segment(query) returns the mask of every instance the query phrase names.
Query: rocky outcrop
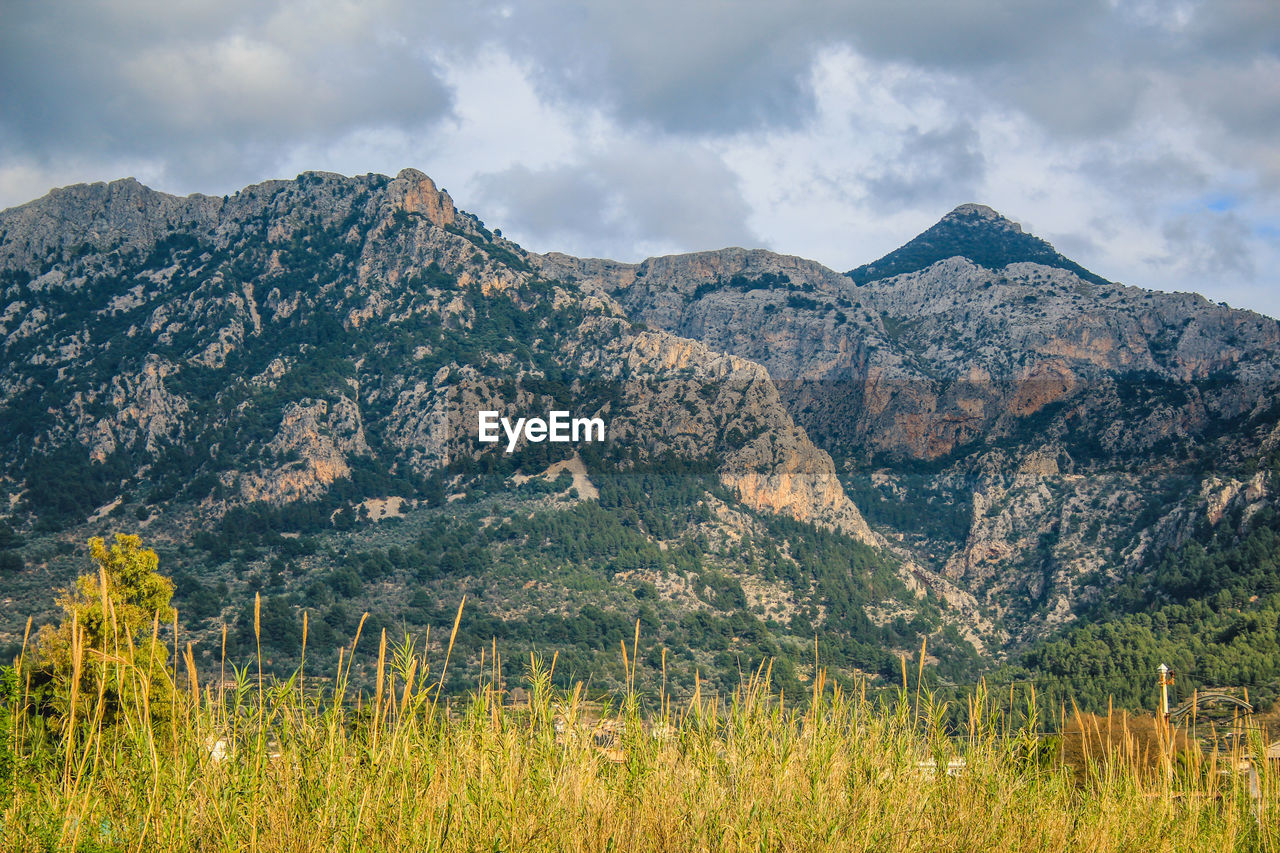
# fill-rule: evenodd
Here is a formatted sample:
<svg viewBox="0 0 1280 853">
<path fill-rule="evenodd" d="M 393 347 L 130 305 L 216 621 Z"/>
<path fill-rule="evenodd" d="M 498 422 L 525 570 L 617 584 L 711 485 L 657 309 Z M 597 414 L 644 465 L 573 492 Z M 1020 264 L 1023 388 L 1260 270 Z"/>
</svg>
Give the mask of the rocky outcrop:
<svg viewBox="0 0 1280 853">
<path fill-rule="evenodd" d="M 370 454 L 358 408 L 348 397 L 339 397 L 332 401 L 305 399 L 290 403 L 286 408 L 275 436 L 266 446 L 269 463 L 264 471 L 243 474 L 239 479 L 240 492 L 246 501 L 264 501 L 277 505 L 321 496 L 334 481 L 351 475 L 350 456 Z"/>
<path fill-rule="evenodd" d="M 722 458 L 720 478 L 751 508 L 838 528 L 870 544 L 878 541 L 840 484 L 832 458 L 811 443 L 804 430 L 795 424 L 765 370 L 758 364 L 709 350 L 704 344 L 660 333 L 643 332 L 622 343 L 627 351 L 626 366 L 647 379 L 628 385 L 628 416 L 621 439 L 633 444 L 647 440 L 660 447 L 681 446 L 691 453 L 715 449 Z"/>
<path fill-rule="evenodd" d="M 388 185 L 385 193 L 386 202 L 393 210 L 424 217 L 430 223 L 441 228 L 454 225 L 458 216 L 451 198 L 445 193 L 440 191 L 429 177 L 417 170 L 408 168 L 400 171 L 395 180 Z"/>
</svg>

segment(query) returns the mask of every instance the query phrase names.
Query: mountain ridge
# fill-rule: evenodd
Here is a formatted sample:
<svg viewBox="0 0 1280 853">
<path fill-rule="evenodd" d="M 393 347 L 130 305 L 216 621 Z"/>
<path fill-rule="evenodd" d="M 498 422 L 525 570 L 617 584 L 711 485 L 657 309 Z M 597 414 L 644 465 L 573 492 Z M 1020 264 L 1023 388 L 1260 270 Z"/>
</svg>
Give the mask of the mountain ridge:
<svg viewBox="0 0 1280 853">
<path fill-rule="evenodd" d="M 849 488 L 873 522 L 915 516 L 928 524 L 904 532 L 899 521 L 878 529 L 891 540 L 903 535 L 907 552 L 1001 612 L 1020 600 L 1043 612 L 1012 632 L 1025 639 L 1071 620 L 1079 607 L 1103 594 L 1105 579 L 1135 573 L 1152 554 L 1185 541 L 1186 508 L 1159 507 L 1185 521 L 1147 532 L 1124 549 L 1099 548 L 1127 526 L 1098 512 L 1099 503 L 1155 513 L 1154 481 L 1204 478 L 1186 470 L 1200 454 L 1254 454 L 1267 437 L 1280 384 L 1280 323 L 1263 315 L 1213 304 L 1198 294 L 1164 293 L 1085 279 L 1067 267 L 1019 260 L 993 270 L 951 253 L 921 269 L 859 284 L 818 264 L 759 251 L 729 249 L 652 259 L 633 265 L 587 262 L 576 264 L 580 281 L 614 295 L 634 319 L 752 358 L 767 366 L 794 416 L 836 460 Z M 986 208 L 961 207 L 958 216 L 992 218 L 1000 231 L 1023 236 L 1020 228 Z M 572 258 L 543 256 L 560 274 L 574 275 Z M 1064 536 L 1062 509 L 1089 522 Z M 1219 489 L 1206 481 L 1197 502 L 1211 518 L 1209 495 Z M 1266 429 L 1248 436 L 1231 431 L 1252 422 Z M 1251 472 L 1230 493 L 1244 494 Z M 1265 479 L 1253 493 L 1270 493 Z"/>
<path fill-rule="evenodd" d="M 7 377 L 0 384 L 9 519 L 29 540 L 6 592 L 25 601 L 71 574 L 67 541 L 133 516 L 150 533 L 180 576 L 180 606 L 200 618 L 193 635 L 207 638 L 219 618 L 245 631 L 242 602 L 262 594 L 280 618 L 279 654 L 297 653 L 283 615 L 291 608 L 318 607 L 331 637 L 352 638 L 351 608 L 377 609 L 419 625 L 436 617 L 436 601 L 464 593 L 477 602 L 476 633 L 499 619 L 511 632 L 620 631 L 619 608 L 647 621 L 663 616 L 663 635 L 689 655 L 684 678 L 730 678 L 738 663 L 727 651 L 696 649 L 688 640 L 711 625 L 742 653 L 796 646 L 810 624 L 826 624 L 845 645 L 836 660 L 888 671 L 887 633 L 862 612 L 864 601 L 937 620 L 936 608 L 905 589 L 909 575 L 856 540 L 877 541 L 839 481 L 833 463 L 794 422 L 762 367 L 661 330 L 634 326 L 611 298 L 537 275 L 529 254 L 455 206 L 423 173 L 406 169 L 396 177 L 305 174 L 295 181 L 262 184 L 228 197 L 174 199 L 131 182 L 69 189 L 0 216 L 0 275 L 7 306 L 0 318 Z M 562 445 L 522 443 L 513 455 L 476 444 L 475 425 L 480 408 L 532 413 L 563 409 L 609 419 L 611 443 L 573 449 L 596 496 L 590 502 L 548 472 L 575 454 Z M 842 567 L 799 569 L 810 536 L 851 555 Z M 584 641 L 577 657 L 584 667 L 614 645 Z M 787 547 L 801 550 L 762 572 L 761 553 Z M 396 521 L 417 532 L 379 546 Z M 0 640 L 18 641 L 17 623 L 0 626 Z M 354 548 L 363 570 L 353 577 L 345 556 Z M 568 530 L 558 545 L 543 526 Z"/>
<path fill-rule="evenodd" d="M 704 613 L 733 649 L 800 662 L 801 635 L 821 627 L 839 668 L 892 673 L 894 655 L 929 636 L 950 679 L 977 672 L 973 644 L 993 658 L 1067 629 L 1182 547 L 1271 518 L 1280 378 L 1280 323 L 1189 295 L 1139 291 L 1092 276 L 987 207 L 962 205 L 938 223 L 946 228 L 895 259 L 894 275 L 860 281 L 803 258 L 741 247 L 624 262 L 528 252 L 461 209 L 423 173 L 406 168 L 395 178 L 310 172 L 222 197 L 157 194 L 133 180 L 66 188 L 0 215 L 0 330 L 7 371 L 0 385 L 10 524 L 30 538 L 14 581 L 30 594 L 69 569 L 60 542 L 131 514 L 166 540 L 201 613 L 246 624 L 233 608 L 256 588 L 284 608 L 321 607 L 335 636 L 351 636 L 350 608 L 383 606 L 411 621 L 439 617 L 441 599 L 464 592 L 486 603 L 473 631 L 526 631 L 530 637 L 615 637 L 627 611 L 691 652 L 687 671 L 733 672 L 726 649 L 695 650 L 693 615 Z M 480 452 L 468 440 L 478 407 L 567 407 L 616 419 L 618 442 L 574 457 L 599 497 L 586 502 L 551 472 L 570 458 L 549 444 L 523 446 L 516 459 Z M 562 548 L 540 528 L 572 530 L 597 550 Z M 982 264 L 951 249 L 998 234 Z M 219 583 L 231 590 L 216 603 L 198 597 Z M 583 638 L 579 662 L 600 662 Z M 354 577 L 343 567 L 348 551 L 362 568 Z M 580 585 L 591 589 L 590 606 L 574 602 Z M 439 539 L 452 523 L 465 537 Z"/>
</svg>

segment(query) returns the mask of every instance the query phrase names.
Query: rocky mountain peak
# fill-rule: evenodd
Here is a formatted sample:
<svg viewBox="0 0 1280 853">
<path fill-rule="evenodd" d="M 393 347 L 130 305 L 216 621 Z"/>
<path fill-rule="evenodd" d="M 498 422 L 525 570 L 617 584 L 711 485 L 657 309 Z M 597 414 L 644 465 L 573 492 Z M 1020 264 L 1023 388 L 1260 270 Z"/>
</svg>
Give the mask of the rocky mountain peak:
<svg viewBox="0 0 1280 853">
<path fill-rule="evenodd" d="M 418 170 L 411 168 L 405 168 L 399 172 L 396 178 L 387 188 L 388 200 L 398 209 L 410 214 L 420 214 L 437 227 L 444 227 L 456 223 L 457 212 L 452 200 L 448 194 L 439 190 L 430 177 Z"/>
<path fill-rule="evenodd" d="M 971 227 L 986 227 L 1022 233 L 1021 225 L 1008 219 L 989 206 L 975 203 L 966 203 L 958 206 L 944 216 L 940 222 L 958 223 Z"/>
<path fill-rule="evenodd" d="M 947 258 L 962 257 L 990 270 L 999 270 L 1013 263 L 1030 262 L 1069 271 L 1087 281 L 1103 285 L 1106 280 L 1058 253 L 1051 244 L 1022 230 L 1021 226 L 986 205 L 969 203 L 958 206 L 937 223 L 904 245 L 874 262 L 849 271 L 847 275 L 859 284 L 919 271 Z"/>
</svg>

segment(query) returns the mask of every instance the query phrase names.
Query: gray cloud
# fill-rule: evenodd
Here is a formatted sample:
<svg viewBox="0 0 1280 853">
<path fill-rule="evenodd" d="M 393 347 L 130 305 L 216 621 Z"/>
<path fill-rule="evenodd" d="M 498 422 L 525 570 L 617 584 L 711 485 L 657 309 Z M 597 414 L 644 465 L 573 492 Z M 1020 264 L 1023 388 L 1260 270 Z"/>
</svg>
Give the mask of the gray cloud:
<svg viewBox="0 0 1280 853">
<path fill-rule="evenodd" d="M 1127 128 L 1136 113 L 1143 95 L 1150 90 L 1151 80 L 1112 57 L 1105 57 L 1083 67 L 1068 69 L 1050 66 L 1030 67 L 1025 74 L 1012 76 L 1005 88 L 1009 102 L 1052 132 L 1069 137 L 1102 137 Z"/>
<path fill-rule="evenodd" d="M 511 16 L 494 18 L 503 43 L 535 65 L 545 85 L 562 95 L 607 105 L 621 118 L 679 132 L 724 132 L 762 126 L 794 125 L 809 115 L 813 100 L 802 84 L 816 49 L 847 43 L 866 55 L 931 67 L 968 69 L 1001 68 L 1051 52 L 1100 30 L 1106 4 L 1094 2 L 1064 4 L 1055 0 L 965 0 L 936 0 L 907 4 L 892 0 L 866 0 L 856 3 L 820 0 L 797 7 L 764 0 L 692 3 L 676 0 L 642 3 L 605 0 L 585 5 L 554 0 L 517 4 Z"/>
<path fill-rule="evenodd" d="M 1189 101 L 1199 110 L 1217 120 L 1225 130 L 1234 135 L 1240 135 L 1273 143 L 1280 130 L 1280 56 L 1256 56 L 1242 61 L 1226 61 L 1215 63 L 1187 82 L 1184 88 Z"/>
<path fill-rule="evenodd" d="M 581 4 L 544 0 L 518 4 L 501 29 L 506 46 L 532 62 L 543 85 L 559 94 L 604 106 L 625 121 L 635 121 L 678 132 L 714 132 L 775 123 L 794 123 L 808 113 L 812 100 L 802 83 L 818 37 L 808 17 L 784 5 L 753 0 L 731 3 L 666 0 L 644 3 L 604 2 Z"/>
<path fill-rule="evenodd" d="M 885 209 L 895 210 L 929 203 L 938 199 L 954 199 L 957 204 L 973 199 L 986 167 L 977 132 L 969 122 L 961 121 L 948 129 L 924 131 L 912 128 L 903 134 L 898 154 L 887 162 L 881 173 L 864 181 L 870 202 Z"/>
<path fill-rule="evenodd" d="M 1068 3 L 1045 0 L 1006 2 L 1002 0 L 925 0 L 906 4 L 895 0 L 871 0 L 853 4 L 835 4 L 834 18 L 841 33 L 866 55 L 909 61 L 922 66 L 946 68 L 981 68 L 1027 61 L 1095 37 L 1110 5 L 1096 0 Z"/>
<path fill-rule="evenodd" d="M 1157 145 L 1135 150 L 1126 145 L 1101 144 L 1093 146 L 1080 165 L 1081 171 L 1103 186 L 1121 189 L 1136 209 L 1143 210 L 1147 216 L 1154 215 L 1162 203 L 1171 194 L 1185 198 L 1196 197 L 1206 192 L 1212 181 L 1202 162 L 1197 162 L 1190 152 L 1171 151 Z"/>
<path fill-rule="evenodd" d="M 89 147 L 100 154 L 172 157 L 175 147 L 189 155 L 172 167 L 211 173 L 228 166 L 219 136 L 256 162 L 266 148 L 370 126 L 419 128 L 447 113 L 450 97 L 432 57 L 464 57 L 495 46 L 524 62 L 547 96 L 599 108 L 620 122 L 672 133 L 717 134 L 771 127 L 796 127 L 812 115 L 814 100 L 807 78 L 816 50 L 844 43 L 870 57 L 968 76 L 988 95 L 1033 118 L 1053 134 L 1111 134 L 1129 126 L 1157 79 L 1169 83 L 1162 97 L 1175 96 L 1234 130 L 1272 133 L 1280 119 L 1280 94 L 1275 73 L 1280 14 L 1271 0 L 1244 0 L 1195 6 L 1163 3 L 1041 0 L 925 0 L 907 5 L 896 0 L 817 0 L 798 8 L 764 0 L 567 3 L 563 0 L 453 4 L 384 0 L 367 4 L 196 2 L 173 7 L 147 0 L 101 5 L 55 1 L 9 6 L 0 42 L 0 138 L 11 152 L 51 158 Z"/>
<path fill-rule="evenodd" d="M 741 194 L 737 177 L 718 157 L 700 148 L 667 144 L 626 145 L 587 155 L 574 163 L 534 170 L 520 164 L 499 172 L 482 175 L 476 181 L 480 204 L 500 215 L 510 236 L 535 248 L 637 261 L 646 255 L 738 245 L 755 246 L 761 242 L 746 223 L 751 211 Z"/>
<path fill-rule="evenodd" d="M 0 48 L 0 139 L 7 154 L 46 163 L 91 152 L 102 158 L 141 157 L 163 160 L 167 173 L 190 180 L 224 181 L 229 174 L 255 178 L 278 162 L 282 147 L 338 135 L 355 128 L 383 125 L 418 126 L 447 114 L 450 98 L 437 69 L 412 42 L 388 32 L 360 6 L 341 7 L 331 15 L 316 15 L 303 3 L 272 8 L 250 3 L 198 3 L 171 10 L 168 5 L 145 2 L 102 5 L 49 2 L 8 8 Z"/>
<path fill-rule="evenodd" d="M 1154 260 L 1157 265 L 1176 269 L 1189 277 L 1202 277 L 1210 279 L 1252 279 L 1256 272 L 1252 250 L 1249 244 L 1250 228 L 1239 216 L 1230 212 L 1218 213 L 1206 212 L 1199 215 L 1180 216 L 1167 222 L 1162 230 L 1170 250 Z"/>
<path fill-rule="evenodd" d="M 1216 0 L 1212 3 L 1201 3 L 1192 7 L 1193 16 L 1183 30 L 1186 41 L 1202 54 L 1213 56 L 1235 56 L 1257 52 L 1275 54 L 1280 51 L 1280 6 L 1270 0 Z"/>
</svg>

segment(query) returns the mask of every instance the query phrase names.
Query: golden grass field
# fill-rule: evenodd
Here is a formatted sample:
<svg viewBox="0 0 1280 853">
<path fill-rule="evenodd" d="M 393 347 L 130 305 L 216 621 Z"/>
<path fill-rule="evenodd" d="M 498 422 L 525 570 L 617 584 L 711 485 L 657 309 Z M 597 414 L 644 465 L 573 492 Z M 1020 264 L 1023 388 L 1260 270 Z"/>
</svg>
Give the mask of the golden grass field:
<svg viewBox="0 0 1280 853">
<path fill-rule="evenodd" d="M 132 649 L 72 648 L 76 675 L 61 719 L 31 713 L 23 685 L 10 692 L 6 751 L 14 778 L 0 800 L 0 843 L 5 851 L 650 851 L 1022 851 L 1216 851 L 1280 849 L 1276 775 L 1260 758 L 1253 796 L 1249 775 L 1232 769 L 1248 755 L 1203 757 L 1156 724 L 1102 717 L 1066 716 L 1066 750 L 1035 735 L 1037 712 L 1026 729 L 1012 729 L 982 689 L 968 702 L 965 730 L 945 732 L 931 697 L 902 691 L 886 703 L 830 685 L 820 671 L 800 704 L 767 692 L 767 672 L 754 673 L 731 698 L 680 701 L 628 692 L 607 708 L 551 686 L 552 661 L 529 658 L 526 703 L 505 703 L 494 679 L 478 680 L 474 693 L 449 712 L 439 693 L 453 648 L 452 637 L 437 671 L 415 642 L 389 644 L 385 635 L 345 650 L 337 673 L 298 672 L 283 682 L 263 677 L 254 665 L 200 674 L 189 652 L 158 661 Z M 356 696 L 346 682 L 353 654 L 373 656 L 378 646 L 375 689 Z"/>
</svg>

